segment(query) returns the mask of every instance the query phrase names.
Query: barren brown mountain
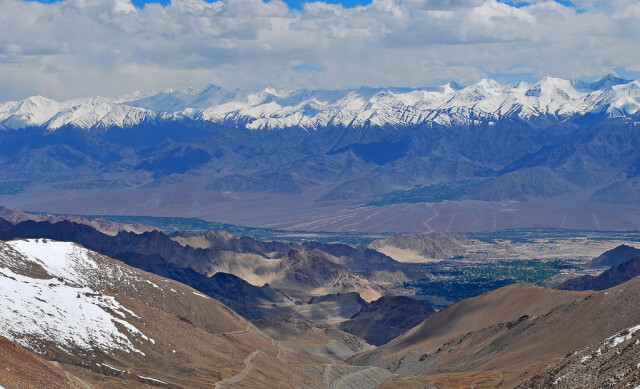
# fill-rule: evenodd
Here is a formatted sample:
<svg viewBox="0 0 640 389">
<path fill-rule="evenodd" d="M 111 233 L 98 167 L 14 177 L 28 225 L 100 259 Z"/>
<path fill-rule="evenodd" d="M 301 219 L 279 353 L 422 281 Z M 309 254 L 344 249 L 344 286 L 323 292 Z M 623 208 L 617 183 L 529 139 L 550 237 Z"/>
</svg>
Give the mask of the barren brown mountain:
<svg viewBox="0 0 640 389">
<path fill-rule="evenodd" d="M 571 290 L 594 290 L 598 291 L 613 287 L 623 283 L 635 277 L 640 275 L 640 254 L 608 269 L 596 277 L 590 275 L 586 275 L 579 277 L 570 279 L 557 286 L 556 289 Z"/>
<path fill-rule="evenodd" d="M 640 249 L 624 244 L 619 246 L 605 252 L 599 256 L 590 261 L 588 264 L 589 267 L 597 268 L 600 267 L 610 267 L 619 265 L 636 256 L 640 255 Z"/>
<path fill-rule="evenodd" d="M 585 347 L 597 340 L 601 340 L 640 323 L 640 307 L 636 303 L 640 298 L 640 279 L 636 278 L 626 283 L 595 294 L 553 291 L 526 285 L 506 287 L 454 305 L 431 317 L 419 326 L 379 349 L 351 358 L 355 362 L 384 366 L 397 373 L 420 375 L 447 374 L 465 372 L 500 372 L 503 386 L 512 386 L 551 366 L 568 353 Z"/>
<path fill-rule="evenodd" d="M 456 303 L 432 315 L 419 325 L 385 345 L 371 351 L 353 357 L 350 361 L 357 364 L 383 366 L 396 373 L 424 375 L 437 373 L 470 370 L 464 365 L 449 369 L 434 367 L 432 362 L 427 360 L 429 356 L 438 354 L 447 343 L 492 327 L 516 320 L 523 316 L 535 317 L 543 315 L 560 304 L 565 304 L 590 295 L 586 292 L 574 292 L 558 291 L 539 287 L 528 284 L 516 284 L 485 293 L 479 296 Z M 465 356 L 461 357 L 466 361 L 472 362 L 474 358 Z"/>
</svg>

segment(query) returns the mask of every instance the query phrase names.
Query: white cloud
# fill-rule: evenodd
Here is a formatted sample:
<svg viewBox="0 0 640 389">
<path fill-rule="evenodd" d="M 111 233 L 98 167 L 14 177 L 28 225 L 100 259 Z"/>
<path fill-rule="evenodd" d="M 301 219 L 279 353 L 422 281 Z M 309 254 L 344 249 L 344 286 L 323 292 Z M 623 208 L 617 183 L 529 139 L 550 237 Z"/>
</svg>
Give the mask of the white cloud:
<svg viewBox="0 0 640 389">
<path fill-rule="evenodd" d="M 528 6 L 517 8 L 491 0 L 375 0 L 370 5 L 346 9 L 339 5 L 318 2 L 306 4 L 302 11 L 291 11 L 281 0 L 222 0 L 212 3 L 201 0 L 175 0 L 167 7 L 149 3 L 142 9 L 135 8 L 128 0 L 67 0 L 51 4 L 13 0 L 0 0 L 0 99 L 16 99 L 35 94 L 61 99 L 94 94 L 113 96 L 134 91 L 216 83 L 228 88 L 258 88 L 266 86 L 285 88 L 338 88 L 362 86 L 421 86 L 438 84 L 450 80 L 468 82 L 493 74 L 508 74 L 526 71 L 534 76 L 595 77 L 618 67 L 637 69 L 640 57 L 640 7 L 636 1 L 618 0 L 607 2 L 590 0 L 574 1 L 575 7 L 566 7 L 552 1 L 536 1 Z"/>
</svg>

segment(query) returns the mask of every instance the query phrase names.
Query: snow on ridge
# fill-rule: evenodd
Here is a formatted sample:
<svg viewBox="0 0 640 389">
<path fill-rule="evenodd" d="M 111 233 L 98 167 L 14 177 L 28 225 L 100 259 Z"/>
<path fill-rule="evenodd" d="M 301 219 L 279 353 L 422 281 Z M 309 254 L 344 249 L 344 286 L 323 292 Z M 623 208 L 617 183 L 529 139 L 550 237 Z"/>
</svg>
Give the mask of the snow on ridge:
<svg viewBox="0 0 640 389">
<path fill-rule="evenodd" d="M 57 242 L 31 239 L 23 241 L 0 242 L 0 335 L 38 352 L 43 352 L 47 343 L 54 343 L 63 350 L 73 354 L 78 349 L 88 352 L 97 349 L 107 352 L 117 350 L 145 355 L 133 344 L 149 338 L 126 320 L 138 316 L 118 302 L 115 298 L 91 287 L 92 282 L 83 272 L 94 273 L 99 270 L 99 264 L 90 258 L 87 250 L 69 242 Z M 30 262 L 42 266 L 52 278 L 44 279 L 34 278 L 16 273 L 12 269 L 25 269 L 15 265 L 21 261 L 25 263 Z"/>
<path fill-rule="evenodd" d="M 93 269 L 98 269 L 98 264 L 87 255 L 89 251 L 71 242 L 60 242 L 41 239 L 29 239 L 27 240 L 17 240 L 6 242 L 6 245 L 12 248 L 24 256 L 24 260 L 35 263 L 43 267 L 51 276 L 64 279 L 68 282 L 80 287 L 89 286 L 86 270 Z"/>
<path fill-rule="evenodd" d="M 131 325 L 127 326 L 123 320 L 115 318 L 111 312 L 126 316 L 125 312 L 115 298 L 85 287 L 74 287 L 54 278 L 49 280 L 35 279 L 17 274 L 6 268 L 0 268 L 0 334 L 7 338 L 33 350 L 40 351 L 45 341 L 55 343 L 62 349 L 72 354 L 76 347 L 88 352 L 95 348 L 105 351 L 119 350 L 144 354 L 134 346 L 129 337 L 116 326 L 116 322 L 125 327 L 131 335 L 142 333 Z"/>
<path fill-rule="evenodd" d="M 68 125 L 84 129 L 115 126 L 122 128 L 130 127 L 148 120 L 163 116 L 148 109 L 121 104 L 111 99 L 100 97 L 95 97 L 76 99 L 63 102 L 58 102 L 38 96 L 34 96 L 20 101 L 0 103 L 0 128 L 15 130 L 30 127 L 45 127 L 52 131 Z"/>
<path fill-rule="evenodd" d="M 97 97 L 72 100 L 60 103 L 37 96 L 17 102 L 0 103 L 0 128 L 17 129 L 29 126 L 42 126 L 52 131 L 67 125 L 86 129 L 115 127 L 126 128 L 151 120 L 197 120 L 218 123 L 233 123 L 252 129 L 275 129 L 298 126 L 308 129 L 315 129 L 323 126 L 412 125 L 433 123 L 443 125 L 470 124 L 479 121 L 494 121 L 506 118 L 525 120 L 536 118 L 549 118 L 560 120 L 589 113 L 604 113 L 611 117 L 635 116 L 640 110 L 640 82 L 636 80 L 617 85 L 612 75 L 594 84 L 548 77 L 534 83 L 523 82 L 505 85 L 491 79 L 483 79 L 474 84 L 461 88 L 448 83 L 438 88 L 404 89 L 364 88 L 338 91 L 310 90 L 277 90 L 269 87 L 257 92 L 229 91 L 214 85 L 203 88 L 179 91 L 167 90 L 153 94 L 135 93 L 129 96 L 112 99 Z"/>
<path fill-rule="evenodd" d="M 626 330 L 622 332 L 607 339 L 608 342 L 609 340 L 609 346 L 611 347 L 615 347 L 624 342 L 630 339 L 634 336 L 636 332 L 640 331 L 640 325 L 633 327 Z"/>
</svg>

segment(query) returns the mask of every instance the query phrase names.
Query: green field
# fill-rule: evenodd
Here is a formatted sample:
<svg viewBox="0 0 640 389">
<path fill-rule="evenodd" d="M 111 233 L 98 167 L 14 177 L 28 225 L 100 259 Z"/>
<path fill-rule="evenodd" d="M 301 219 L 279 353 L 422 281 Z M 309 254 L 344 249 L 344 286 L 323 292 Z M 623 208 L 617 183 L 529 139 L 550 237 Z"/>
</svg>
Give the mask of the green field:
<svg viewBox="0 0 640 389">
<path fill-rule="evenodd" d="M 419 288 L 418 294 L 442 296 L 451 301 L 457 301 L 476 296 L 484 292 L 496 289 L 513 283 L 526 282 L 537 284 L 565 269 L 574 268 L 571 263 L 563 261 L 515 260 L 513 261 L 491 261 L 484 263 L 462 266 L 443 267 L 437 270 L 432 271 L 432 277 L 405 283 L 405 287 Z"/>
</svg>

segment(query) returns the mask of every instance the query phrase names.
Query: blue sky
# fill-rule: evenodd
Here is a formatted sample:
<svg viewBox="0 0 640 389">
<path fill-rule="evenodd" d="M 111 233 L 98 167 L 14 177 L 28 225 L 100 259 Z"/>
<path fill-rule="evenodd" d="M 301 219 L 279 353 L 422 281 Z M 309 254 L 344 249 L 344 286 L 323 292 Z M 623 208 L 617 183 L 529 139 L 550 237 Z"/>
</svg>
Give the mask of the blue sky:
<svg viewBox="0 0 640 389">
<path fill-rule="evenodd" d="M 436 86 L 452 81 L 465 85 L 486 77 L 511 82 L 539 80 L 546 76 L 590 80 L 612 73 L 631 79 L 640 77 L 640 0 L 331 0 L 337 3 L 323 2 L 243 0 L 175 0 L 171 3 L 145 3 L 141 0 L 82 0 L 42 1 L 0 0 L 0 101 L 41 95 L 60 100 L 89 95 L 117 96 L 134 92 L 218 84 L 228 89 L 295 88 L 343 89 L 363 86 L 382 87 L 413 87 Z"/>
</svg>

